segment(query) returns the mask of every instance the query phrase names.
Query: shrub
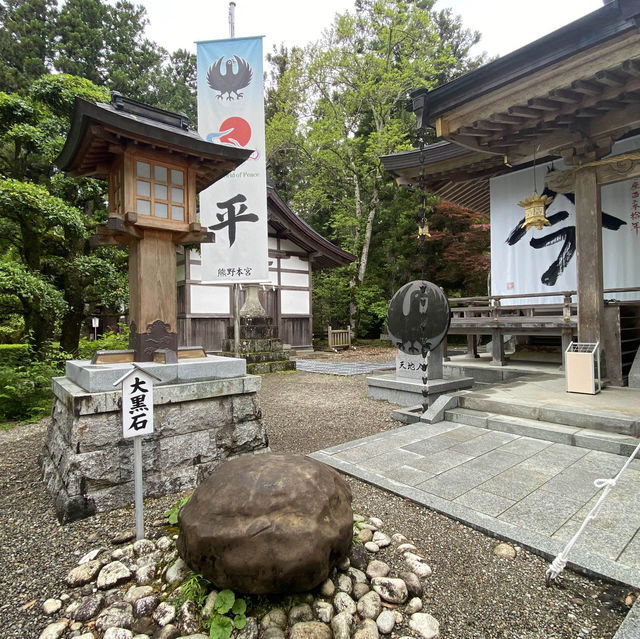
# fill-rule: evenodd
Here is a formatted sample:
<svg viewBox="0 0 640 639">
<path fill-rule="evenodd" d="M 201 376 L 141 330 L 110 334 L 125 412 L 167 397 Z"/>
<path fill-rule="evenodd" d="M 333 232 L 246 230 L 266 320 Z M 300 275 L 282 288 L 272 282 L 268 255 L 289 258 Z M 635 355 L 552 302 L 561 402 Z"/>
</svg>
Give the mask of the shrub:
<svg viewBox="0 0 640 639">
<path fill-rule="evenodd" d="M 90 341 L 87 337 L 82 337 L 79 342 L 77 357 L 79 359 L 91 359 L 96 351 L 109 350 L 124 350 L 129 348 L 129 327 L 120 323 L 116 331 L 107 331 L 95 341 Z"/>
<path fill-rule="evenodd" d="M 5 367 L 14 367 L 27 364 L 29 360 L 29 352 L 27 344 L 0 344 L 0 366 Z"/>
<path fill-rule="evenodd" d="M 23 346 L 23 351 L 16 359 L 19 363 L 12 366 L 3 362 L 0 366 L 0 421 L 37 421 L 50 412 L 52 403 L 51 378 L 64 373 L 64 363 L 70 357 L 57 347 L 49 346 L 45 352 L 45 358 L 39 361 L 27 346 Z M 16 353 L 21 351 L 16 349 Z"/>
</svg>

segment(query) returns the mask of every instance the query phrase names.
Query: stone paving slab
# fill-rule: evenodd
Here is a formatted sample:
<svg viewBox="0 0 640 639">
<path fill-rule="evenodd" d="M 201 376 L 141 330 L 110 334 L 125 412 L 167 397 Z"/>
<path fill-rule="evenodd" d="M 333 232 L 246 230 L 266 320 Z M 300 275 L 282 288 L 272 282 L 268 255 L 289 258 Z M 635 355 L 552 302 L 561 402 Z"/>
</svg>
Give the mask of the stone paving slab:
<svg viewBox="0 0 640 639">
<path fill-rule="evenodd" d="M 625 462 L 624 458 L 614 454 L 501 432 L 488 432 L 481 428 L 447 421 L 434 424 L 417 423 L 313 453 L 309 455 L 344 472 L 442 513 L 493 536 L 512 541 L 552 560 L 576 531 L 601 493 L 593 485 L 593 479 L 614 477 Z M 610 493 L 597 518 L 590 523 L 585 534 L 570 553 L 568 565 L 581 572 L 640 588 L 640 461 L 636 460 L 629 467 L 618 484 Z"/>
<path fill-rule="evenodd" d="M 364 362 L 332 362 L 312 360 L 296 359 L 296 370 L 305 372 L 336 375 L 347 376 L 365 374 L 380 370 L 395 369 L 395 362 L 370 363 Z"/>
</svg>

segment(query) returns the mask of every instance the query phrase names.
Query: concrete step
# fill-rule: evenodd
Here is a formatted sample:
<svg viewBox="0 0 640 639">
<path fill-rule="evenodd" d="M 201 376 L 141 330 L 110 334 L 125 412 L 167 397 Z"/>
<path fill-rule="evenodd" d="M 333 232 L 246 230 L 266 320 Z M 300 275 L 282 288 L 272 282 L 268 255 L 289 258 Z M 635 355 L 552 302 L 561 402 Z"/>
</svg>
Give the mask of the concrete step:
<svg viewBox="0 0 640 639">
<path fill-rule="evenodd" d="M 568 406 L 535 403 L 522 400 L 517 401 L 486 396 L 481 393 L 476 394 L 472 392 L 459 395 L 459 407 L 494 414 L 545 422 L 573 427 L 585 428 L 630 436 L 640 436 L 640 423 L 638 419 L 622 413 L 616 413 L 612 411 L 601 412 L 585 409 L 578 410 L 574 407 Z"/>
<path fill-rule="evenodd" d="M 529 418 L 459 407 L 445 410 L 445 420 L 460 424 L 468 425 L 538 439 L 621 455 L 629 456 L 640 442 L 638 438 L 629 435 L 583 427 L 567 425 Z"/>
</svg>

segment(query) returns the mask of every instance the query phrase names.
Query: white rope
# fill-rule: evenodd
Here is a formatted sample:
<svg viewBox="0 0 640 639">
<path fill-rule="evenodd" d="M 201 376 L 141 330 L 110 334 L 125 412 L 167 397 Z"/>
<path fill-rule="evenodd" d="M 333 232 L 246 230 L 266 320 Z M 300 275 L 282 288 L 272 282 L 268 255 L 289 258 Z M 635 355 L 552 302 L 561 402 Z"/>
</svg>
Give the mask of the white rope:
<svg viewBox="0 0 640 639">
<path fill-rule="evenodd" d="M 596 517 L 600 509 L 602 504 L 610 492 L 616 485 L 622 474 L 640 451 L 640 444 L 639 444 L 614 478 L 603 478 L 594 480 L 594 485 L 599 489 L 605 488 L 598 500 L 587 516 L 579 529 L 550 565 L 545 574 L 545 580 L 548 585 L 557 578 L 566 566 L 569 553 L 586 528 L 590 521 Z"/>
</svg>

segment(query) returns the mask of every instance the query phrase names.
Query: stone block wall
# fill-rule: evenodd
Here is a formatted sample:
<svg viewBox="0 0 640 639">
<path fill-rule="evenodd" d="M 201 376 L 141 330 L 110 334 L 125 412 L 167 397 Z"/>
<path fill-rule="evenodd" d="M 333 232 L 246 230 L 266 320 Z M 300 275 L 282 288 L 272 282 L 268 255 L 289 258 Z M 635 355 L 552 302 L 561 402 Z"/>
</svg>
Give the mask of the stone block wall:
<svg viewBox="0 0 640 639">
<path fill-rule="evenodd" d="M 149 497 L 179 492 L 197 486 L 222 460 L 242 454 L 268 451 L 268 442 L 256 394 L 260 387 L 261 379 L 252 375 L 232 378 L 159 386 L 154 389 L 154 433 L 142 438 L 144 496 Z M 63 523 L 134 503 L 133 471 L 133 440 L 122 437 L 121 391 L 89 393 L 66 378 L 55 378 L 52 384 L 55 400 L 42 460 L 44 480 L 55 501 L 57 516 Z"/>
</svg>

